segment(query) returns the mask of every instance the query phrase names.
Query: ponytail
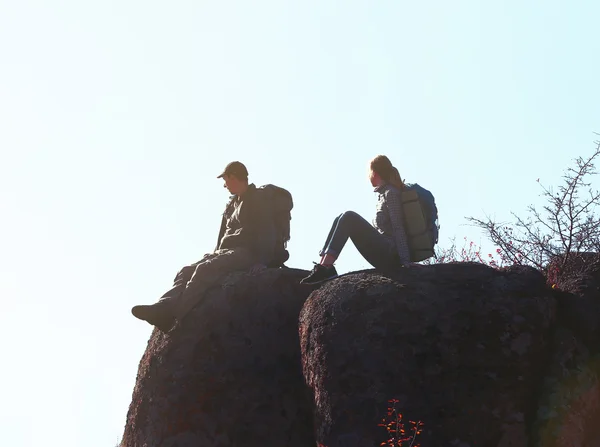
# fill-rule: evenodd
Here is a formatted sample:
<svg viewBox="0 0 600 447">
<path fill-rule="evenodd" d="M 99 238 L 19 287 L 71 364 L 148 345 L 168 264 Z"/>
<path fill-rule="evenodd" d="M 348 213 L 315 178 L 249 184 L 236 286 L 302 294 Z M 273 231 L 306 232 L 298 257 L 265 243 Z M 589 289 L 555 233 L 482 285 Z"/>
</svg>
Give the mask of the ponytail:
<svg viewBox="0 0 600 447">
<path fill-rule="evenodd" d="M 389 158 L 383 155 L 379 155 L 371 160 L 370 165 L 371 170 L 376 173 L 386 182 L 392 185 L 401 190 L 405 189 L 405 185 L 401 177 L 397 168 L 393 166 Z"/>
<path fill-rule="evenodd" d="M 402 180 L 398 170 L 396 167 L 392 167 L 392 168 L 388 182 L 402 191 L 405 187 L 404 183 Z"/>
</svg>

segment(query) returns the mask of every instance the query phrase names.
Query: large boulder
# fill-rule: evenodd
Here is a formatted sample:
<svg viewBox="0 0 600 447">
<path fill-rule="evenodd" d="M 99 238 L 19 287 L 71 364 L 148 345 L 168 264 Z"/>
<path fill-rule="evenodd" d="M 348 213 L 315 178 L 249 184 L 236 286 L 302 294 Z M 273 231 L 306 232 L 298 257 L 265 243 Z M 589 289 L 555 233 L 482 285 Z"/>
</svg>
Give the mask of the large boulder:
<svg viewBox="0 0 600 447">
<path fill-rule="evenodd" d="M 211 291 L 183 322 L 166 335 L 154 330 L 140 364 L 121 447 L 265 447 L 294 446 L 352 447 L 377 446 L 391 437 L 380 424 L 390 422 L 389 401 L 402 414 L 409 433 L 411 420 L 425 423 L 417 441 L 421 447 L 598 447 L 600 439 L 600 258 L 587 256 L 550 288 L 541 272 L 523 266 L 497 270 L 480 264 L 462 263 L 419 266 L 394 272 L 363 271 L 345 275 L 316 288 L 298 284 L 307 272 L 293 269 L 269 270 L 256 276 L 236 272 Z"/>
<path fill-rule="evenodd" d="M 478 264 L 457 263 L 415 267 L 388 273 L 369 271 L 343 276 L 326 284 L 311 295 L 302 310 L 300 320 L 300 336 L 305 379 L 314 393 L 316 442 L 325 446 L 365 447 L 378 445 L 390 438 L 380 423 L 388 419 L 388 400 L 397 400 L 396 406 L 405 419 L 405 429 L 411 429 L 410 420 L 423 422 L 423 432 L 417 439 L 422 447 L 436 446 L 471 446 L 526 447 L 532 438 L 531 431 L 537 417 L 537 406 L 543 378 L 552 357 L 556 301 L 542 274 L 532 268 L 520 267 L 497 270 Z"/>
<path fill-rule="evenodd" d="M 600 447 L 600 365 L 600 255 L 596 253 L 571 253 L 568 258 L 564 256 L 558 257 L 551 262 L 548 268 L 549 277 L 555 289 L 558 302 L 558 319 L 554 333 L 554 348 L 551 361 L 544 378 L 542 391 L 538 409 L 538 420 L 536 426 L 536 446 L 545 447 Z"/>
<path fill-rule="evenodd" d="M 566 293 L 559 294 L 560 315 L 563 323 L 574 331 L 581 340 L 591 347 L 598 345 L 600 338 L 600 255 L 593 253 L 572 253 L 567 257 L 563 255 L 553 259 L 548 267 L 548 274 L 550 281 L 556 289 Z"/>
<path fill-rule="evenodd" d="M 230 275 L 222 285 L 211 290 L 194 310 L 167 335 L 154 331 L 141 361 L 121 447 L 163 447 L 274 446 L 305 447 L 314 444 L 311 403 L 302 375 L 297 325 L 300 309 L 313 288 L 300 285 L 299 280 L 308 272 L 291 269 L 273 269 L 256 276 L 240 273 Z"/>
</svg>

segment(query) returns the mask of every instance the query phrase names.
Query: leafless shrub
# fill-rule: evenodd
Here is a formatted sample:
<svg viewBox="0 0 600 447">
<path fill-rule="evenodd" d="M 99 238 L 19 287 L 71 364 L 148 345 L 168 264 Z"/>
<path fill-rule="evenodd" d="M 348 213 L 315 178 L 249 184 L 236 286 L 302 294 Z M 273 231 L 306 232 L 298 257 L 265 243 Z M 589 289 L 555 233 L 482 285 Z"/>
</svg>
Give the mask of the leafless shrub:
<svg viewBox="0 0 600 447">
<path fill-rule="evenodd" d="M 587 158 L 579 157 L 574 160 L 574 167 L 567 168 L 562 178 L 562 183 L 555 189 L 541 185 L 542 196 L 547 200 L 541 211 L 531 204 L 527 209 L 527 216 L 523 218 L 511 212 L 514 219 L 512 223 L 497 222 L 487 216 L 485 220 L 472 217 L 466 218 L 470 223 L 482 229 L 486 235 L 498 248 L 498 253 L 506 263 L 530 265 L 544 271 L 552 259 L 560 258 L 563 267 L 568 263 L 571 255 L 588 252 L 598 252 L 600 248 L 600 221 L 596 213 L 596 208 L 600 203 L 600 193 L 592 188 L 589 178 L 597 173 L 594 164 L 596 159 L 600 154 L 600 142 L 596 142 L 595 151 Z"/>
</svg>

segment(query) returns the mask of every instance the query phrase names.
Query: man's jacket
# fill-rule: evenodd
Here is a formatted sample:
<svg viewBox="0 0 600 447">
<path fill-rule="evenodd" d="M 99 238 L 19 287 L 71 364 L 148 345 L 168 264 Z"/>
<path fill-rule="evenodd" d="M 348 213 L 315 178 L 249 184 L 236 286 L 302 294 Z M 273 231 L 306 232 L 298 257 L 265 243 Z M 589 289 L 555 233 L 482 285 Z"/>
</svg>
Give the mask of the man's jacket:
<svg viewBox="0 0 600 447">
<path fill-rule="evenodd" d="M 257 263 L 268 265 L 274 258 L 276 239 L 276 231 L 269 204 L 264 200 L 260 200 L 259 193 L 255 185 L 250 183 L 246 192 L 242 195 L 234 195 L 225 209 L 219 234 L 217 249 L 230 249 L 242 247 L 248 248 L 256 258 Z"/>
</svg>

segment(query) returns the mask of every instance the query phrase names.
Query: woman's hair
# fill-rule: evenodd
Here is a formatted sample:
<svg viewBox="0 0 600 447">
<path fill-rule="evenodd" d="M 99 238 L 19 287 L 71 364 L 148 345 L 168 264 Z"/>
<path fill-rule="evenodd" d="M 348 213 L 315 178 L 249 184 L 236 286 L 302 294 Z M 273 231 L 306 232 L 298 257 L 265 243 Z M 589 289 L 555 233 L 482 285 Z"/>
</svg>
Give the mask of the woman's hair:
<svg viewBox="0 0 600 447">
<path fill-rule="evenodd" d="M 370 170 L 376 173 L 386 182 L 402 190 L 405 186 L 399 173 L 398 169 L 394 167 L 388 157 L 384 155 L 379 155 L 372 159 L 370 163 Z"/>
</svg>

